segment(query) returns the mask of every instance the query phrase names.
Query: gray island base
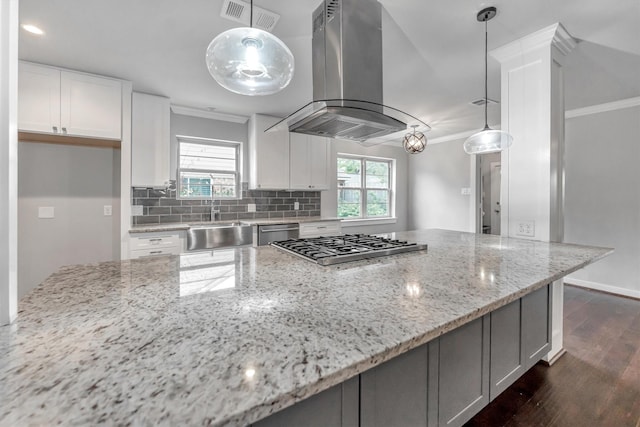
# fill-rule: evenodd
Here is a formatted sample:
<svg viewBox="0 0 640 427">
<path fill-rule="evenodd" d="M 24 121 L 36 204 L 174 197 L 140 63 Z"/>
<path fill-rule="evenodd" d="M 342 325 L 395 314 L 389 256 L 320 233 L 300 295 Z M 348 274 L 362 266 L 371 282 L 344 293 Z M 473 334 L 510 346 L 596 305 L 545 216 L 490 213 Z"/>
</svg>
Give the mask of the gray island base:
<svg viewBox="0 0 640 427">
<path fill-rule="evenodd" d="M 550 283 L 609 254 L 611 249 L 539 242 L 440 230 L 395 233 L 394 238 L 428 244 L 428 251 L 322 267 L 270 247 L 227 249 L 185 255 L 64 267 L 21 300 L 15 324 L 0 328 L 0 425 L 250 425 L 460 425 L 541 358 L 549 348 Z"/>
</svg>

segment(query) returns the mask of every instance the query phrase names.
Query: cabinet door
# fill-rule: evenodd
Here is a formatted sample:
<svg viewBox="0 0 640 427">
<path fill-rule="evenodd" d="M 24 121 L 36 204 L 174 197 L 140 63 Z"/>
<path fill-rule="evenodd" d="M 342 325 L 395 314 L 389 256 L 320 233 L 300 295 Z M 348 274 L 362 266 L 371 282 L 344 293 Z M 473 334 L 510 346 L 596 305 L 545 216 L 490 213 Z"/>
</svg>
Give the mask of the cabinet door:
<svg viewBox="0 0 640 427">
<path fill-rule="evenodd" d="M 289 134 L 290 143 L 289 147 L 290 165 L 290 189 L 311 189 L 311 177 L 309 163 L 310 136 L 304 134 L 294 133 Z"/>
<path fill-rule="evenodd" d="M 359 427 L 358 403 L 359 383 L 358 376 L 316 395 L 310 397 L 288 408 L 274 414 L 253 424 L 254 427 L 324 427 L 328 426 L 343 427 Z"/>
<path fill-rule="evenodd" d="M 19 67 L 18 92 L 18 128 L 23 131 L 50 133 L 60 133 L 60 70 L 28 63 L 20 62 Z"/>
<path fill-rule="evenodd" d="M 61 104 L 60 121 L 62 133 L 79 136 L 121 140 L 122 106 L 121 83 L 116 80 L 65 71 L 61 71 Z"/>
<path fill-rule="evenodd" d="M 428 370 L 428 346 L 424 345 L 360 374 L 360 397 L 361 427 L 380 427 L 393 426 L 400 427 L 405 426 L 409 427 L 426 426 L 428 410 L 427 406 Z"/>
<path fill-rule="evenodd" d="M 312 137 L 310 138 L 309 155 L 310 184 L 313 190 L 328 190 L 330 181 L 329 174 L 330 143 L 330 139 L 322 137 Z"/>
<path fill-rule="evenodd" d="M 289 132 L 285 130 L 279 131 L 265 132 L 265 130 L 281 119 L 274 117 L 254 114 L 251 118 L 249 130 L 250 166 L 250 187 L 254 189 L 289 189 Z"/>
<path fill-rule="evenodd" d="M 163 186 L 170 178 L 170 103 L 168 98 L 133 92 L 132 104 L 132 186 Z"/>
<path fill-rule="evenodd" d="M 522 306 L 522 338 L 524 371 L 526 371 L 534 365 L 549 351 L 550 345 L 550 323 L 549 318 L 550 312 L 549 308 L 550 304 L 550 287 L 547 285 L 540 289 L 521 298 Z"/>
<path fill-rule="evenodd" d="M 458 328 L 444 335 L 438 340 L 437 361 L 439 368 L 438 391 L 438 426 L 461 426 L 489 402 L 489 323 L 488 316 L 484 316 Z"/>
<path fill-rule="evenodd" d="M 521 331 L 521 302 L 520 299 L 496 310 L 490 314 L 491 329 L 491 337 L 490 344 L 491 348 L 490 367 L 490 399 L 492 400 L 508 387 L 523 373 Z"/>
</svg>

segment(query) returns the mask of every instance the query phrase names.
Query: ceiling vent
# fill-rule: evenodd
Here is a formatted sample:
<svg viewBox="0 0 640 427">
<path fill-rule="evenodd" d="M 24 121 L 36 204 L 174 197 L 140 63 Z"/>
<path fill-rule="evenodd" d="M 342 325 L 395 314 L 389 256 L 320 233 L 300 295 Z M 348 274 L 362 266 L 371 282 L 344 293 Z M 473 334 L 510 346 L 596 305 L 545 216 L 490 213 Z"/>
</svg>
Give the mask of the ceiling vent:
<svg viewBox="0 0 640 427">
<path fill-rule="evenodd" d="M 250 21 L 251 9 L 250 4 L 239 0 L 224 0 L 223 3 L 221 13 L 221 17 L 243 24 L 248 27 L 251 26 Z M 253 11 L 253 27 L 270 32 L 274 29 L 280 17 L 280 15 L 256 6 L 254 4 Z"/>
<path fill-rule="evenodd" d="M 480 99 L 476 100 L 470 102 L 470 104 L 477 106 L 484 106 L 485 104 L 485 98 Z M 497 104 L 500 102 L 487 98 L 486 100 L 486 104 L 489 105 L 493 104 Z"/>
</svg>

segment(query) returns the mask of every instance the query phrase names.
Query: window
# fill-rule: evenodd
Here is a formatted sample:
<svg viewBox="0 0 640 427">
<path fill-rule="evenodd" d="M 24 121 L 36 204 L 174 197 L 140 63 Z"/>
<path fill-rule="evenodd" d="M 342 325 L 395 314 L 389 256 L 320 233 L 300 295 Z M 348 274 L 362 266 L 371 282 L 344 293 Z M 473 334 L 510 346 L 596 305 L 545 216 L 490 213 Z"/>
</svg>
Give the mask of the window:
<svg viewBox="0 0 640 427">
<path fill-rule="evenodd" d="M 207 199 L 212 198 L 221 199 L 226 198 L 231 199 L 240 198 L 240 142 L 235 142 L 209 139 L 178 136 L 179 147 L 178 152 L 178 185 L 179 199 Z"/>
<path fill-rule="evenodd" d="M 338 218 L 361 218 L 388 218 L 392 216 L 392 168 L 393 160 L 387 159 L 348 156 L 339 154 L 337 160 L 338 203 L 337 214 Z"/>
</svg>

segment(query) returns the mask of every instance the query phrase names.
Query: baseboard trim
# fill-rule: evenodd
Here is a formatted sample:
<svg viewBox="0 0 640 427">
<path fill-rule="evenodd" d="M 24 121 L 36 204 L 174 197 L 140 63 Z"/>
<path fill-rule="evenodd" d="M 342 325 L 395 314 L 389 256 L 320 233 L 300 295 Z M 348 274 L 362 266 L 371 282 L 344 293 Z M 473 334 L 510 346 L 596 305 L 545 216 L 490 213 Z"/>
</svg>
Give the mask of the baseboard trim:
<svg viewBox="0 0 640 427">
<path fill-rule="evenodd" d="M 559 352 L 554 355 L 550 360 L 546 360 L 546 356 L 540 360 L 540 363 L 548 367 L 551 366 L 559 360 L 563 355 L 567 353 L 565 349 L 563 347 Z"/>
<path fill-rule="evenodd" d="M 636 299 L 640 300 L 640 291 L 624 288 L 617 287 L 595 282 L 588 281 L 580 279 L 573 278 L 569 276 L 564 279 L 565 284 L 599 291 L 620 296 Z"/>
</svg>

